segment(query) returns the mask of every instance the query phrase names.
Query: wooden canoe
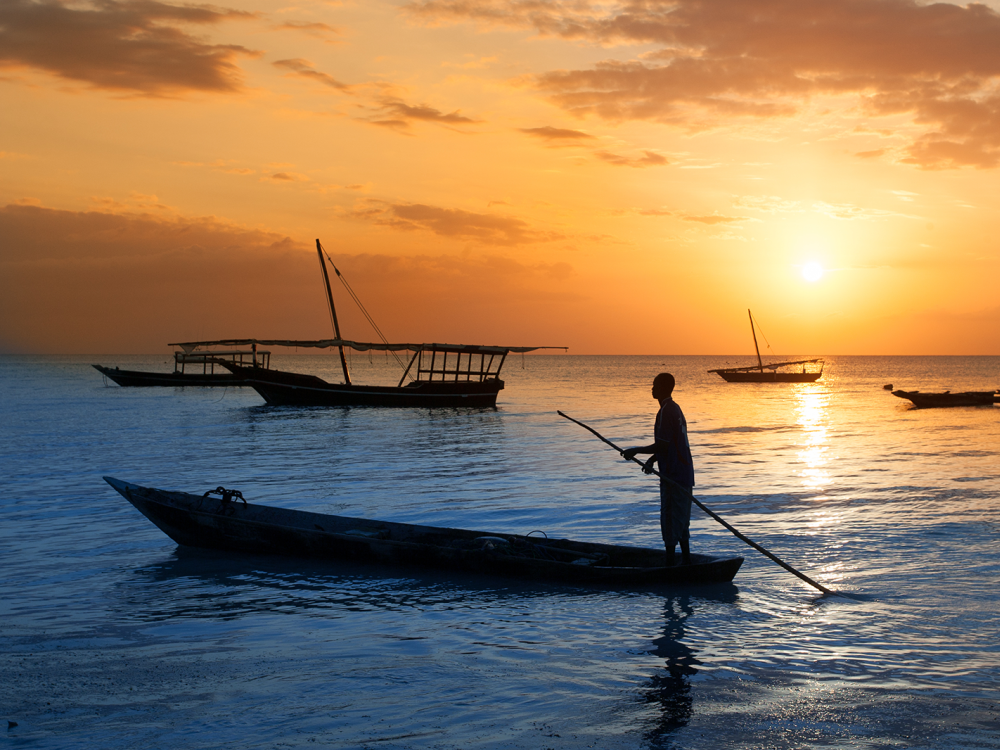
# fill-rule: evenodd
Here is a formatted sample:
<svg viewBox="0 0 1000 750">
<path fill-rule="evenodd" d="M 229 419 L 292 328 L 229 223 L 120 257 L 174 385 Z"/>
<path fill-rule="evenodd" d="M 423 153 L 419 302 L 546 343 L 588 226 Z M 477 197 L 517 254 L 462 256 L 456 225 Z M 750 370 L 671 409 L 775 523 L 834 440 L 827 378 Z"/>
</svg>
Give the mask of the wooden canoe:
<svg viewBox="0 0 1000 750">
<path fill-rule="evenodd" d="M 186 373 L 177 371 L 166 373 L 162 373 L 143 371 L 125 370 L 95 364 L 93 367 L 106 377 L 118 385 L 125 387 L 179 387 L 186 386 L 209 387 L 241 387 L 249 385 L 241 378 L 229 372 L 204 374 L 200 373 Z"/>
<path fill-rule="evenodd" d="M 676 585 L 724 583 L 732 581 L 743 562 L 743 557 L 717 557 L 691 553 L 691 564 L 666 567 L 664 550 L 545 538 L 538 536 L 475 531 L 354 518 L 258 505 L 213 496 L 158 490 L 104 476 L 107 482 L 179 545 L 242 553 L 269 554 L 318 559 L 337 559 L 407 566 L 429 567 L 522 578 L 618 586 Z"/>
<path fill-rule="evenodd" d="M 961 392 L 953 393 L 949 391 L 938 393 L 923 393 L 919 391 L 911 391 L 895 390 L 891 393 L 896 397 L 909 400 L 918 408 L 934 408 L 972 406 L 989 406 L 995 403 L 1000 403 L 1000 392 Z"/>
<path fill-rule="evenodd" d="M 91 365 L 108 379 L 123 387 L 175 387 L 184 386 L 215 387 L 246 386 L 242 378 L 223 368 L 216 370 L 216 366 L 230 362 L 234 364 L 252 363 L 256 369 L 268 369 L 271 352 L 257 349 L 256 345 L 247 350 L 231 349 L 211 351 L 202 349 L 193 344 L 173 353 L 174 371 L 170 373 L 125 370 L 95 364 Z"/>
</svg>

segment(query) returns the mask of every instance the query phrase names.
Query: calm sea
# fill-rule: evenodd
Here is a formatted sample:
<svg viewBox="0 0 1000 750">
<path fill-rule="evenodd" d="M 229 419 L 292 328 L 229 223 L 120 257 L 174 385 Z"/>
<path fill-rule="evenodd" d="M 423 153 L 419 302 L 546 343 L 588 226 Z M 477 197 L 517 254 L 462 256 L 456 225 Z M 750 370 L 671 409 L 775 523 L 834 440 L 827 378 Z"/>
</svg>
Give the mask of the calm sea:
<svg viewBox="0 0 1000 750">
<path fill-rule="evenodd" d="M 139 389 L 108 386 L 89 363 L 168 371 L 167 357 L 2 357 L 0 361 L 0 721 L 17 722 L 0 735 L 11 748 L 693 748 L 999 748 L 1000 738 L 1000 411 L 997 407 L 915 410 L 882 388 L 990 390 L 1000 386 L 1000 357 L 830 357 L 820 383 L 780 386 L 727 384 L 705 371 L 739 358 L 685 357 L 511 356 L 497 410 L 270 408 L 250 389 Z M 556 410 L 588 423 L 622 446 L 649 443 L 655 409 L 649 381 L 663 369 L 677 375 L 676 399 L 686 413 L 697 468 L 696 496 L 751 538 L 843 596 L 824 598 L 694 509 L 692 549 L 747 557 L 733 585 L 649 592 L 611 591 L 465 575 L 231 555 L 179 548 L 102 481 L 102 474 L 166 489 L 202 492 L 220 485 L 239 489 L 254 502 L 355 516 L 659 547 L 657 483 Z M 334 358 L 275 354 L 272 366 L 335 377 Z M 396 376 L 384 356 L 353 356 L 355 380 L 385 382 Z"/>
</svg>

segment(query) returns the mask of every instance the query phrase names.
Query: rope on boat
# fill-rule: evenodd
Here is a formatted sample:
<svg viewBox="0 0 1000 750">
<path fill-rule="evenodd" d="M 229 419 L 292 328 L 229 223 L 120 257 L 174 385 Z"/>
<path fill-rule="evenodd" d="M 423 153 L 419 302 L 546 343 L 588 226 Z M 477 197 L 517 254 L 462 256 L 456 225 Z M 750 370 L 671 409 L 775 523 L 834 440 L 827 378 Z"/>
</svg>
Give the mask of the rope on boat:
<svg viewBox="0 0 1000 750">
<path fill-rule="evenodd" d="M 688 489 L 676 483 L 668 477 L 663 477 L 657 469 L 651 469 L 649 473 L 655 474 L 668 482 L 674 487 L 689 495 L 694 503 L 738 538 L 805 582 L 826 594 L 833 595 L 837 593 L 825 587 L 786 563 L 770 552 L 744 535 L 694 497 Z M 589 431 L 601 440 L 621 454 L 623 450 L 589 426 L 567 415 L 560 411 L 556 411 L 559 415 L 579 425 Z M 643 462 L 633 457 L 632 461 L 642 466 L 646 466 Z"/>
<path fill-rule="evenodd" d="M 220 485 L 216 489 L 205 492 L 203 497 L 208 497 L 211 495 L 220 495 L 223 506 L 226 506 L 234 500 L 241 500 L 247 506 L 247 502 L 240 490 L 233 490 L 227 489 Z"/>
<path fill-rule="evenodd" d="M 323 253 L 329 261 L 336 275 L 343 285 L 375 332 L 385 345 L 389 343 L 376 323 L 350 285 L 344 276 L 334 263 L 324 247 L 317 241 Z M 401 369 L 405 369 L 405 364 L 394 350 L 391 354 Z M 387 350 L 387 357 L 391 350 Z"/>
<path fill-rule="evenodd" d="M 762 338 L 764 338 L 768 351 L 773 355 L 775 354 L 760 325 L 752 315 L 750 312 L 751 321 L 756 325 L 757 329 L 761 334 Z"/>
</svg>

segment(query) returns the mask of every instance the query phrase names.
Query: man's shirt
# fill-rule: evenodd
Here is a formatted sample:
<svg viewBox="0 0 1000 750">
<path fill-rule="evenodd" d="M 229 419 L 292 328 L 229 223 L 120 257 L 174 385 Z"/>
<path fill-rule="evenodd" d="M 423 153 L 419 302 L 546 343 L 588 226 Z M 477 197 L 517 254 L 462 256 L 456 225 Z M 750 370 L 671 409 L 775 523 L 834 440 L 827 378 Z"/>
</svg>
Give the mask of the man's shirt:
<svg viewBox="0 0 1000 750">
<path fill-rule="evenodd" d="M 661 474 L 681 485 L 689 488 L 694 486 L 694 473 L 691 453 L 688 441 L 686 420 L 679 406 L 671 398 L 663 400 L 655 420 L 654 435 L 656 443 L 656 455 Z"/>
</svg>

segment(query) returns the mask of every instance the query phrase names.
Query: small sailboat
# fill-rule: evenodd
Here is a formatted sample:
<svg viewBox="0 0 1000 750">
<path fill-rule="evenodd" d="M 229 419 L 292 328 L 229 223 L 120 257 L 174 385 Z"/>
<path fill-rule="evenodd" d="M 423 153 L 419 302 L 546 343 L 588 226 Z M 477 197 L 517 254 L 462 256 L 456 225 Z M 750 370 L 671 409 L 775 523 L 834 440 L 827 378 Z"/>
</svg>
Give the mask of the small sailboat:
<svg viewBox="0 0 1000 750">
<path fill-rule="evenodd" d="M 814 382 L 822 376 L 824 359 L 812 359 L 764 364 L 761 358 L 755 330 L 754 320 L 751 311 L 747 309 L 758 362 L 758 366 L 712 369 L 708 373 L 716 373 L 728 382 L 749 383 L 793 383 Z M 795 367 L 800 369 L 782 369 Z"/>
<path fill-rule="evenodd" d="M 248 385 L 223 366 L 226 362 L 266 369 L 269 365 L 270 352 L 254 348 L 243 350 L 228 349 L 215 351 L 204 350 L 194 351 L 174 351 L 174 371 L 167 373 L 119 369 L 96 364 L 91 365 L 108 379 L 123 387 L 177 387 L 188 386 L 211 387 L 231 387 Z"/>
<path fill-rule="evenodd" d="M 428 343 L 420 344 L 387 342 L 335 265 L 334 270 L 383 341 L 370 343 L 344 340 L 341 334 L 322 245 L 317 238 L 316 245 L 326 290 L 330 313 L 336 338 L 316 341 L 243 339 L 176 343 L 185 352 L 213 346 L 275 346 L 338 349 L 344 383 L 331 383 L 316 376 L 228 362 L 221 363 L 245 385 L 252 386 L 269 405 L 292 406 L 454 407 L 495 407 L 499 391 L 505 387 L 498 375 L 509 352 L 522 353 L 542 349 L 566 349 L 566 347 L 525 347 Z M 412 351 L 413 355 L 397 386 L 360 385 L 352 381 L 345 352 L 348 348 L 357 351 Z"/>
</svg>

